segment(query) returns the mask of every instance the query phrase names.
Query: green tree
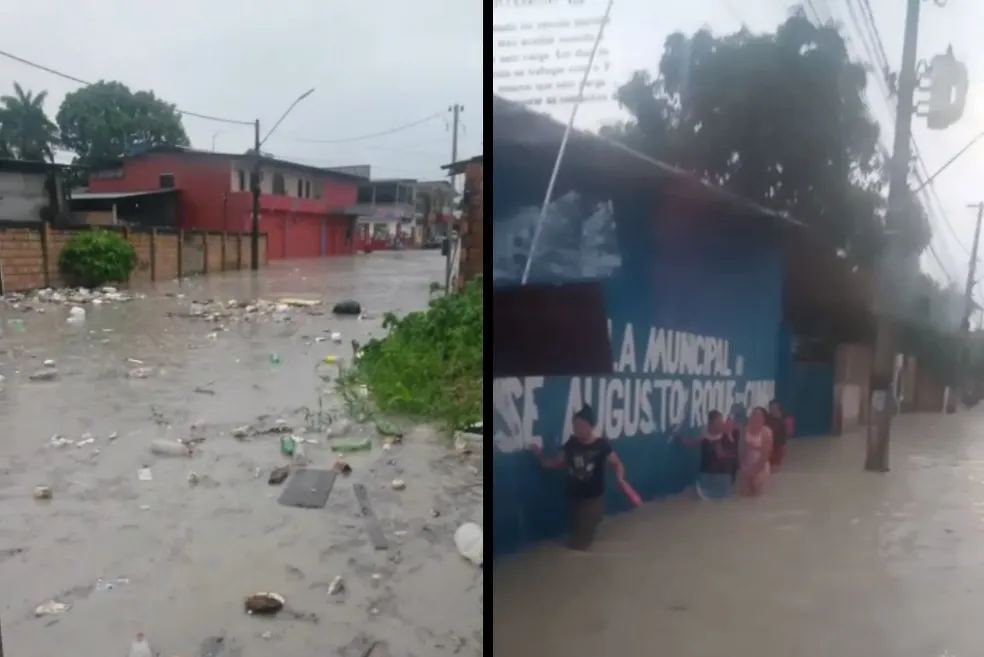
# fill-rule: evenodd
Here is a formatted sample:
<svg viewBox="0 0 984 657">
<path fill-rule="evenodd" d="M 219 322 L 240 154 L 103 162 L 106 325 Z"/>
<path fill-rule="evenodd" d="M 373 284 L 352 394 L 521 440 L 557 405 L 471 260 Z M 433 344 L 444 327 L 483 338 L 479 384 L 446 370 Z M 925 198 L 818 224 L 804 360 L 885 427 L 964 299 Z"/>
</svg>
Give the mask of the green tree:
<svg viewBox="0 0 984 657">
<path fill-rule="evenodd" d="M 25 90 L 15 81 L 13 95 L 0 96 L 0 156 L 37 161 L 53 161 L 53 145 L 58 142 L 58 129 L 45 113 L 44 106 L 47 96 L 47 91 L 42 91 L 36 94 Z"/>
<path fill-rule="evenodd" d="M 657 158 L 692 172 L 737 194 L 821 228 L 834 244 L 861 262 L 870 263 L 884 245 L 885 182 L 885 156 L 879 145 L 879 128 L 865 104 L 866 69 L 851 59 L 837 25 L 814 26 L 800 10 L 796 10 L 771 33 L 755 34 L 746 29 L 719 37 L 704 28 L 691 36 L 676 32 L 667 38 L 656 75 L 638 71 L 618 92 L 618 99 L 632 119 L 606 128 L 603 132 Z M 913 197 L 906 205 L 901 233 L 907 252 L 918 253 L 928 244 L 931 234 L 925 214 Z"/>
<path fill-rule="evenodd" d="M 151 91 L 132 91 L 123 83 L 112 81 L 101 81 L 65 95 L 56 117 L 63 145 L 77 154 L 76 163 L 85 165 L 121 157 L 130 146 L 138 143 L 148 147 L 163 146 L 186 146 L 190 143 L 183 126 L 181 116 L 175 106 L 160 99 Z"/>
</svg>

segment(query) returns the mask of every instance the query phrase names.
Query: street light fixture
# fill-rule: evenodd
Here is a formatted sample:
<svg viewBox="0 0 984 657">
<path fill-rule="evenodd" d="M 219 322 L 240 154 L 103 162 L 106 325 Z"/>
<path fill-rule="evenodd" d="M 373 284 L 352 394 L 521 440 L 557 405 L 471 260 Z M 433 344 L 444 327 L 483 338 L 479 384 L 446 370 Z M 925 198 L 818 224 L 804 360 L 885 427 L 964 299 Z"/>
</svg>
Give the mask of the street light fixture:
<svg viewBox="0 0 984 657">
<path fill-rule="evenodd" d="M 254 123 L 254 160 L 251 178 L 252 204 L 251 247 L 251 269 L 255 271 L 259 269 L 259 225 L 261 156 L 260 151 L 261 147 L 297 105 L 311 95 L 316 90 L 312 88 L 299 96 L 292 102 L 263 139 L 260 138 L 260 124 L 258 118 Z"/>
</svg>

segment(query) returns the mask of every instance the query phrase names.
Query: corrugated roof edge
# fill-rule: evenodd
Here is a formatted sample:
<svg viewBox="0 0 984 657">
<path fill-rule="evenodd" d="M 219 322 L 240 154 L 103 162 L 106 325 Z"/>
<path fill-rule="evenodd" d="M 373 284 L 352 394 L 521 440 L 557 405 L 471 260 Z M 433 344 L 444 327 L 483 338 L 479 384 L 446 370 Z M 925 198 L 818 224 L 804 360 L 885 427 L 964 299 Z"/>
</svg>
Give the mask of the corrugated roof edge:
<svg viewBox="0 0 984 657">
<path fill-rule="evenodd" d="M 578 142 L 584 143 L 593 142 L 597 146 L 603 146 L 620 152 L 637 160 L 640 166 L 647 166 L 657 169 L 659 173 L 690 185 L 700 187 L 711 199 L 727 202 L 746 211 L 772 217 L 800 226 L 804 224 L 785 213 L 769 209 L 708 182 L 691 173 L 652 158 L 621 143 L 603 136 L 574 129 L 568 142 L 568 149 Z M 517 143 L 528 142 L 532 145 L 543 146 L 545 142 L 555 143 L 555 148 L 559 150 L 566 126 L 546 115 L 538 113 L 521 104 L 506 99 L 496 95 L 493 99 L 493 140 Z M 529 138 L 534 132 L 539 137 L 535 143 Z"/>
<path fill-rule="evenodd" d="M 241 159 L 251 157 L 251 153 L 233 153 L 206 151 L 182 147 L 161 146 L 146 149 L 139 152 L 125 155 L 120 161 L 131 158 L 137 158 L 147 155 L 161 154 L 182 155 L 196 157 L 224 159 Z M 354 182 L 363 182 L 368 179 L 358 175 L 339 171 L 332 168 L 304 164 L 267 156 L 261 154 L 261 164 L 305 171 Z"/>
<path fill-rule="evenodd" d="M 448 175 L 457 175 L 465 173 L 467 166 L 473 163 L 481 163 L 483 160 L 483 155 L 479 154 L 468 159 L 450 163 L 441 167 L 444 170 L 448 171 Z"/>
</svg>

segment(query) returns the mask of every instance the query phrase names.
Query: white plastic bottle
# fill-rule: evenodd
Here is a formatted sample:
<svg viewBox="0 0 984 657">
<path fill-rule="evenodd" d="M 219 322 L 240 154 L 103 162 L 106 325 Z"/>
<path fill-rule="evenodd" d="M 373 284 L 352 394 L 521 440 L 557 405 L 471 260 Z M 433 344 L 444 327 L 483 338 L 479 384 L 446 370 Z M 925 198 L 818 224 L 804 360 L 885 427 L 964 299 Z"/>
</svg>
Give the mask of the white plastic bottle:
<svg viewBox="0 0 984 657">
<path fill-rule="evenodd" d="M 484 541 L 483 530 L 481 527 L 474 523 L 469 522 L 463 524 L 455 531 L 454 538 L 455 545 L 461 555 L 476 565 L 482 568 L 483 562 Z"/>
<path fill-rule="evenodd" d="M 153 653 L 146 639 L 145 635 L 142 632 L 137 634 L 131 645 L 128 657 L 153 657 Z"/>
</svg>

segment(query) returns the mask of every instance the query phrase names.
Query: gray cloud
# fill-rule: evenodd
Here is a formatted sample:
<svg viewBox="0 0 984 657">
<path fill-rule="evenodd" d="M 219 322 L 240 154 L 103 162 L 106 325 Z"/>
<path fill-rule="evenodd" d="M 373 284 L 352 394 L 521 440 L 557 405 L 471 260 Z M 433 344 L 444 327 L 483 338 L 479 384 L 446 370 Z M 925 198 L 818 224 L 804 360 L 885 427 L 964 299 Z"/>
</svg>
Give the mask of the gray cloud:
<svg viewBox="0 0 984 657">
<path fill-rule="evenodd" d="M 450 157 L 449 113 L 416 127 L 380 138 L 333 144 L 302 140 L 331 140 L 379 132 L 442 112 L 457 101 L 465 106 L 460 152 L 464 156 L 480 152 L 482 135 L 482 4 L 452 0 L 363 0 L 354 3 L 319 0 L 239 0 L 235 2 L 174 0 L 163 5 L 133 0 L 95 0 L 83 6 L 66 0 L 53 0 L 43 3 L 7 3 L 0 29 L 3 50 L 86 80 L 115 79 L 137 89 L 150 89 L 188 111 L 249 121 L 258 118 L 269 128 L 297 95 L 314 86 L 317 91 L 295 109 L 264 148 L 280 156 L 314 164 L 336 165 L 369 163 L 380 176 L 438 177 Z M 241 152 L 252 145 L 251 127 L 220 124 L 186 116 L 184 125 L 195 147 Z M 49 114 L 53 116 L 63 96 L 79 85 L 5 59 L 0 67 L 0 91 L 5 94 L 15 80 L 31 90 L 49 90 Z"/>
</svg>

